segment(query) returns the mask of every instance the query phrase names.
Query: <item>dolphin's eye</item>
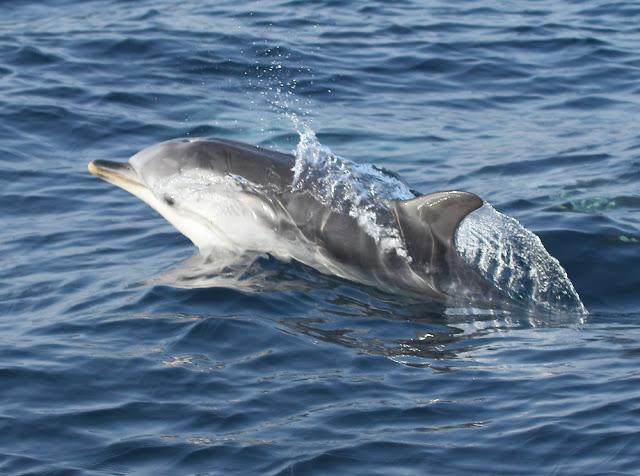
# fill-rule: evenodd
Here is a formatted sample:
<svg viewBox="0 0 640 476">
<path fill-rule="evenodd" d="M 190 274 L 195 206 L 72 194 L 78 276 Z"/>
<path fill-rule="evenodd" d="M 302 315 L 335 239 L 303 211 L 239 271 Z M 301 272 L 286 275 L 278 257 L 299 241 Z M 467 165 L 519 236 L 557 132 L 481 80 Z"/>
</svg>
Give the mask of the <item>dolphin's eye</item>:
<svg viewBox="0 0 640 476">
<path fill-rule="evenodd" d="M 164 195 L 163 200 L 164 198 L 165 203 L 169 205 L 169 206 L 173 206 L 175 204 L 175 200 L 171 197 L 167 195 Z"/>
</svg>

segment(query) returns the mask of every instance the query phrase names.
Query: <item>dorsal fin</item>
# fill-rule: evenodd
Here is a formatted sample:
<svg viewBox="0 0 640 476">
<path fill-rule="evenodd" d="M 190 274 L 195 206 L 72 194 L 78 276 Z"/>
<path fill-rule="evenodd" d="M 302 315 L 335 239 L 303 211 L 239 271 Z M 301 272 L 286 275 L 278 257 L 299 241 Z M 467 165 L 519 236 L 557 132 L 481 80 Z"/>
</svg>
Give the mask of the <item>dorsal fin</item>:
<svg viewBox="0 0 640 476">
<path fill-rule="evenodd" d="M 471 212 L 481 207 L 484 202 L 476 195 L 468 192 L 456 191 L 446 191 L 433 193 L 408 200 L 394 202 L 394 207 L 408 218 L 414 218 L 431 227 L 435 235 L 443 241 L 447 241 L 451 239 L 460 221 Z"/>
<path fill-rule="evenodd" d="M 425 260 L 433 261 L 437 255 L 444 254 L 449 249 L 453 247 L 453 241 L 456 229 L 463 218 L 473 211 L 481 207 L 484 202 L 476 195 L 468 192 L 456 191 L 446 191 L 429 194 L 408 200 L 391 202 L 391 208 L 395 214 L 409 254 L 421 262 Z"/>
</svg>

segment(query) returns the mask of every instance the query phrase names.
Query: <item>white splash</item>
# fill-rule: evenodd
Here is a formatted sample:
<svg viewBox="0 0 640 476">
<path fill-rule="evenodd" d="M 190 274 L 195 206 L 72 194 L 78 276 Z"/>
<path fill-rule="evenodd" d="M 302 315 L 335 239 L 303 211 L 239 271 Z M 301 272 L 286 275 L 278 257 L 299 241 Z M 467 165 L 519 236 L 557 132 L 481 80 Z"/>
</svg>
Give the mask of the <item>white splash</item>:
<svg viewBox="0 0 640 476">
<path fill-rule="evenodd" d="M 305 190 L 310 192 L 323 204 L 341 213 L 347 213 L 357 221 L 364 231 L 368 234 L 386 251 L 395 251 L 398 255 L 408 257 L 399 231 L 390 220 L 388 209 L 388 201 L 415 198 L 406 184 L 392 174 L 369 164 L 359 164 L 342 158 L 334 154 L 328 147 L 321 144 L 313 131 L 307 126 L 303 126 L 298 129 L 300 139 L 295 152 L 296 160 L 293 168 L 294 176 L 292 186 L 294 190 Z"/>
<path fill-rule="evenodd" d="M 515 219 L 500 213 L 486 202 L 481 208 L 468 215 L 460 224 L 456 233 L 455 241 L 456 249 L 468 265 L 479 272 L 482 276 L 515 301 L 553 311 L 569 311 L 586 314 L 586 310 L 570 280 L 559 262 L 547 252 L 538 236 L 525 228 Z"/>
</svg>

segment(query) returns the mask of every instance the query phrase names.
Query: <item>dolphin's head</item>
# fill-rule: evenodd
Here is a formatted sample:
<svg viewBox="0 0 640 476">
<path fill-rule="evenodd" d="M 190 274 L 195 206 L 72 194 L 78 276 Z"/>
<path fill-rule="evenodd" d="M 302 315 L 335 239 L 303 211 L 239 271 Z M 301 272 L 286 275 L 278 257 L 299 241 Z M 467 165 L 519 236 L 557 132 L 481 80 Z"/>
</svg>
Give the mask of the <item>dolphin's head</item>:
<svg viewBox="0 0 640 476">
<path fill-rule="evenodd" d="M 217 165 L 215 160 L 211 160 L 211 157 L 204 157 L 202 151 L 202 145 L 208 142 L 195 139 L 177 139 L 156 144 L 148 147 L 133 155 L 129 160 L 129 164 L 144 183 L 153 188 L 157 184 L 176 176 L 186 173 L 195 169 L 206 169 L 210 171 L 220 171 L 221 167 Z"/>
<path fill-rule="evenodd" d="M 172 177 L 190 170 L 201 168 L 213 169 L 211 161 L 205 165 L 197 146 L 200 141 L 193 139 L 177 139 L 156 144 L 148 147 L 133 155 L 127 163 L 123 163 L 101 160 L 93 161 L 89 164 L 88 168 L 91 173 L 136 195 L 132 185 L 153 188 L 157 184 Z"/>
<path fill-rule="evenodd" d="M 195 168 L 194 161 L 177 153 L 176 140 L 168 143 L 156 144 L 143 150 L 131 157 L 127 163 L 102 160 L 91 161 L 87 166 L 90 173 L 129 192 L 146 203 L 157 212 L 198 247 L 204 246 L 209 234 L 206 222 L 197 215 L 189 212 L 188 208 L 174 196 L 164 190 L 163 184 L 180 175 L 182 171 Z"/>
<path fill-rule="evenodd" d="M 131 157 L 127 163 L 98 160 L 88 163 L 89 172 L 131 193 L 149 205 L 201 249 L 217 246 L 231 246 L 238 241 L 238 236 L 246 235 L 246 229 L 240 229 L 245 222 L 243 218 L 268 215 L 272 212 L 254 195 L 247 192 L 246 188 L 239 178 L 229 174 L 227 159 L 223 148 L 225 144 L 189 139 L 179 139 L 150 146 Z"/>
</svg>

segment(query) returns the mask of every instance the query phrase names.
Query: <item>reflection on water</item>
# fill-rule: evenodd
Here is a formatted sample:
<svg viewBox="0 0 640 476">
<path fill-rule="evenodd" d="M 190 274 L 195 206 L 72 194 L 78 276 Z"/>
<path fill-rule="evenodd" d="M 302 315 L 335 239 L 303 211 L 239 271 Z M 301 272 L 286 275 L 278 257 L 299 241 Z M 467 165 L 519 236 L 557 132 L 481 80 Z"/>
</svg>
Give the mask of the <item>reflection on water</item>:
<svg viewBox="0 0 640 476">
<path fill-rule="evenodd" d="M 248 252 L 240 254 L 223 250 L 211 250 L 205 254 L 197 253 L 162 274 L 147 281 L 151 285 L 165 285 L 180 288 L 191 289 L 226 288 L 249 293 L 265 293 L 281 291 L 302 292 L 318 287 L 330 288 L 337 279 L 314 272 L 310 268 L 295 261 L 287 263 L 273 258 L 266 253 Z"/>
<path fill-rule="evenodd" d="M 583 314 L 541 314 L 446 308 L 437 304 L 421 303 L 408 304 L 396 297 L 364 295 L 342 286 L 328 303 L 328 307 L 337 306 L 341 312 L 330 312 L 323 308 L 319 316 L 281 319 L 278 323 L 286 329 L 326 342 L 357 350 L 367 354 L 384 356 L 405 365 L 417 367 L 429 367 L 435 370 L 447 371 L 470 365 L 467 356 L 474 350 L 498 337 L 500 332 L 506 330 L 581 325 L 586 321 Z"/>
<path fill-rule="evenodd" d="M 194 292 L 206 293 L 211 288 L 229 289 L 244 293 L 263 295 L 270 293 L 282 294 L 285 299 L 310 295 L 315 305 L 300 316 L 281 318 L 275 317 L 277 324 L 283 331 L 352 349 L 371 355 L 385 356 L 399 363 L 415 367 L 429 367 L 436 370 L 451 370 L 468 365 L 467 356 L 471 351 L 497 337 L 501 330 L 580 325 L 586 321 L 582 313 L 545 313 L 528 309 L 498 310 L 447 307 L 437 302 L 422 302 L 410 297 L 387 294 L 381 291 L 322 274 L 296 262 L 285 263 L 263 254 L 244 254 L 240 260 L 235 256 L 216 256 L 196 254 L 163 275 L 153 279 L 149 283 L 190 289 Z M 174 356 L 163 365 L 177 365 L 188 360 L 188 356 Z"/>
</svg>

